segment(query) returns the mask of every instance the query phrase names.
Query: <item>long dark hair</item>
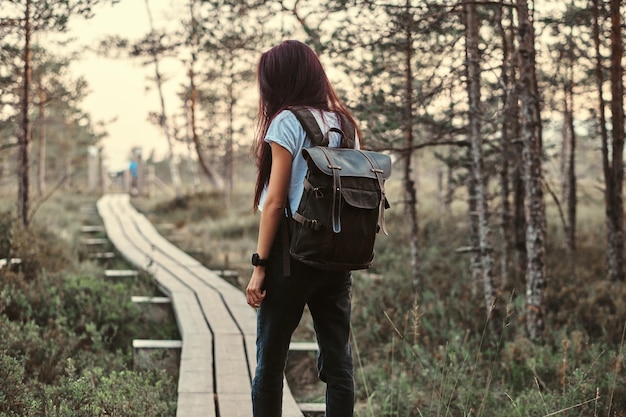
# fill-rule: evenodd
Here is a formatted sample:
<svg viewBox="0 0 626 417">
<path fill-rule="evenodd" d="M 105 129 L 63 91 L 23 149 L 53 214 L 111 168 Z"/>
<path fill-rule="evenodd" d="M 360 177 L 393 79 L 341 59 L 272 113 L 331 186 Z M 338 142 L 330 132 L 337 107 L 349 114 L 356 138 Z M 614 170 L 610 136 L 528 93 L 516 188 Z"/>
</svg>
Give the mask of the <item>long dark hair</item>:
<svg viewBox="0 0 626 417">
<path fill-rule="evenodd" d="M 271 168 L 271 149 L 269 144 L 264 141 L 265 136 L 271 122 L 276 115 L 287 108 L 293 106 L 304 106 L 326 111 L 332 111 L 345 115 L 356 127 L 359 138 L 361 137 L 357 124 L 343 103 L 338 97 L 330 83 L 319 59 L 313 50 L 303 43 L 295 40 L 286 40 L 262 54 L 257 67 L 257 76 L 260 96 L 254 147 L 258 171 L 254 200 L 254 210 L 258 208 L 259 203 L 262 192 L 269 180 Z"/>
</svg>

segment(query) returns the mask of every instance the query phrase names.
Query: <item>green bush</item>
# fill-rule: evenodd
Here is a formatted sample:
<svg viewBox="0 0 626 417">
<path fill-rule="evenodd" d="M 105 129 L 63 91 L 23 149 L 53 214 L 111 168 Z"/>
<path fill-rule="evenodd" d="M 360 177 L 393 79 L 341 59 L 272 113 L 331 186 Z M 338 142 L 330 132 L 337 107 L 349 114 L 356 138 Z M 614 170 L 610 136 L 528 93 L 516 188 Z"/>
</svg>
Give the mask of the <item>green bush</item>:
<svg viewBox="0 0 626 417">
<path fill-rule="evenodd" d="M 168 399 L 176 388 L 175 381 L 163 371 L 148 371 L 136 372 L 125 370 L 104 375 L 101 369 L 88 370 L 79 376 L 70 360 L 66 374 L 59 385 L 46 387 L 45 394 L 45 415 L 53 417 L 90 417 L 94 416 L 111 417 L 161 417 L 174 416 L 176 412 L 176 402 Z"/>
<path fill-rule="evenodd" d="M 132 364 L 132 339 L 148 326 L 131 300 L 131 289 L 150 289 L 143 276 L 131 283 L 111 283 L 103 279 L 103 269 L 94 265 L 78 264 L 71 244 L 50 230 L 34 223 L 27 231 L 12 223 L 8 216 L 0 219 L 0 257 L 19 257 L 23 262 L 16 266 L 0 269 L 0 397 L 0 417 L 49 416 L 147 416 L 151 417 L 174 416 L 176 407 L 176 384 L 172 377 L 163 372 L 129 371 Z M 169 324 L 159 323 L 153 325 L 155 333 L 169 338 L 176 330 L 175 322 Z"/>
<path fill-rule="evenodd" d="M 4 351 L 0 353 L 0 417 L 22 417 L 31 415 L 30 410 L 37 406 L 32 393 L 26 382 L 24 368 L 24 364 L 19 360 L 9 355 Z"/>
<path fill-rule="evenodd" d="M 174 416 L 176 412 L 176 403 L 171 394 L 176 391 L 176 384 L 172 377 L 161 371 L 149 371 L 135 372 L 126 370 L 111 372 L 107 375 L 99 367 L 79 374 L 71 360 L 64 363 L 64 374 L 55 385 L 29 383 L 23 364 L 3 351 L 0 355 L 0 417 L 163 417 Z"/>
</svg>

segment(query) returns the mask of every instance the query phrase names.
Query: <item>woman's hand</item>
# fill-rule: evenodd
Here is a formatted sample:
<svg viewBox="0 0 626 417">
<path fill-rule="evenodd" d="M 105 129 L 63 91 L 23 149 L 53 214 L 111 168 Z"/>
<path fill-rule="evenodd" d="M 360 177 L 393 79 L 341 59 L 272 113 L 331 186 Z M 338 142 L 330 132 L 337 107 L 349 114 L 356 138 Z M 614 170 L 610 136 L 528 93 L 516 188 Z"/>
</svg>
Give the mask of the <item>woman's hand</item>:
<svg viewBox="0 0 626 417">
<path fill-rule="evenodd" d="M 252 275 L 246 289 L 246 293 L 247 303 L 254 308 L 258 308 L 265 297 L 266 291 L 262 289 L 265 276 L 265 267 L 255 267 Z"/>
</svg>

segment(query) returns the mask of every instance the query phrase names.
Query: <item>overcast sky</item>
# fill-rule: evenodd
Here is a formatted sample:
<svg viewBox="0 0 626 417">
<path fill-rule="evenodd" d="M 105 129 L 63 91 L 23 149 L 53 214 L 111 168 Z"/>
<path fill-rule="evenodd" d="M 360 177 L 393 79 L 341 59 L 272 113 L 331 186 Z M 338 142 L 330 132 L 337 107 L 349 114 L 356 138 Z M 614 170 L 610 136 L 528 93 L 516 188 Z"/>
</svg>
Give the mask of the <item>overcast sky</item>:
<svg viewBox="0 0 626 417">
<path fill-rule="evenodd" d="M 108 59 L 86 52 L 83 59 L 72 64 L 72 72 L 75 77 L 81 76 L 87 79 L 91 92 L 83 104 L 83 109 L 90 113 L 94 122 L 116 120 L 106 125 L 109 136 L 102 141 L 108 168 L 113 171 L 126 169 L 129 163 L 130 149 L 135 146 L 141 146 L 146 156 L 154 149 L 158 155 L 164 155 L 167 149 L 167 142 L 161 130 L 147 121 L 149 112 L 160 112 L 160 106 L 156 87 L 146 78 L 154 72 L 153 66 L 143 68 L 137 61 Z M 69 35 L 76 38 L 70 48 L 84 51 L 106 36 L 116 34 L 133 40 L 141 37 L 149 32 L 149 23 L 144 0 L 124 0 L 113 6 L 108 5 L 98 7 L 92 19 L 75 18 L 70 23 Z M 166 27 L 168 21 L 176 23 L 174 16 L 177 2 L 179 8 L 184 6 L 184 2 L 171 0 L 150 0 L 155 29 Z M 165 93 L 172 98 L 166 104 L 168 113 L 175 111 L 174 106 L 178 106 L 178 100 L 173 96 L 180 83 L 176 78 L 184 76 L 184 68 L 173 66 L 170 60 L 170 65 L 164 65 L 162 69 L 163 75 L 172 78 L 164 86 Z"/>
</svg>

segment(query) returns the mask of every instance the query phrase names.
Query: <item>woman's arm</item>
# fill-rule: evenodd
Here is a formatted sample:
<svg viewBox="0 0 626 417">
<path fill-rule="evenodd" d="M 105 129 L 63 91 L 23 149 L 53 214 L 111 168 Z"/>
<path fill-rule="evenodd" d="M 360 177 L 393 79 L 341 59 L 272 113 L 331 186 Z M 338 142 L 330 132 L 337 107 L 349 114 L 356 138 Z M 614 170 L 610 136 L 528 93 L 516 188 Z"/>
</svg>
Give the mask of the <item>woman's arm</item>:
<svg viewBox="0 0 626 417">
<path fill-rule="evenodd" d="M 288 201 L 288 193 L 291 175 L 292 155 L 288 150 L 272 141 L 271 145 L 272 159 L 272 165 L 267 193 L 261 214 L 257 246 L 257 252 L 262 259 L 268 258 L 272 244 L 284 215 L 284 210 Z M 265 275 L 265 266 L 255 266 L 246 290 L 246 296 L 248 304 L 257 308 L 266 295 L 263 286 Z"/>
</svg>

